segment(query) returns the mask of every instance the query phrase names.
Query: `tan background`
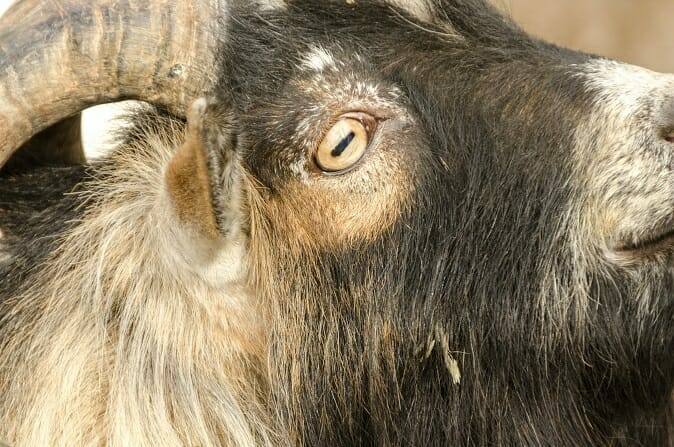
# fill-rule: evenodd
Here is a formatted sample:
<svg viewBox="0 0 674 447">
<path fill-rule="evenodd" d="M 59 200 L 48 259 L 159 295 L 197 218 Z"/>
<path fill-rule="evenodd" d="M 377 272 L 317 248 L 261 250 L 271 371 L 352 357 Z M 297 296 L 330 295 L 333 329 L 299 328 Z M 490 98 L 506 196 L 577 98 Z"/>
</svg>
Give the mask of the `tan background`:
<svg viewBox="0 0 674 447">
<path fill-rule="evenodd" d="M 495 4 L 511 14 L 524 28 L 536 35 L 571 48 L 576 48 L 614 58 L 660 71 L 674 72 L 674 0 L 494 0 Z"/>
<path fill-rule="evenodd" d="M 526 29 L 535 35 L 565 46 L 607 56 L 660 71 L 674 72 L 674 0 L 491 0 L 500 8 L 510 15 Z M 84 119 L 84 139 L 88 154 L 95 156 L 105 150 L 105 134 L 110 125 L 110 118 L 120 112 L 118 107 L 103 106 L 87 112 Z M 12 0 L 0 0 L 0 15 L 9 4 Z"/>
</svg>

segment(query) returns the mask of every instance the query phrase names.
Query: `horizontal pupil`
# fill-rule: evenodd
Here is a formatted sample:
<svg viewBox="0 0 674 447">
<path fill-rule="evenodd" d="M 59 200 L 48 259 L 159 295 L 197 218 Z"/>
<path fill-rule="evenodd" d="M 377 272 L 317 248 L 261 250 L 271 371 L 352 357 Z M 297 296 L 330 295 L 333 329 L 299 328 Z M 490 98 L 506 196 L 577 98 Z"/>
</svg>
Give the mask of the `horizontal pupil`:
<svg viewBox="0 0 674 447">
<path fill-rule="evenodd" d="M 336 157 L 340 156 L 344 151 L 351 143 L 355 137 L 355 134 L 352 130 L 347 136 L 343 138 L 337 146 L 332 150 L 331 155 L 331 156 Z"/>
</svg>

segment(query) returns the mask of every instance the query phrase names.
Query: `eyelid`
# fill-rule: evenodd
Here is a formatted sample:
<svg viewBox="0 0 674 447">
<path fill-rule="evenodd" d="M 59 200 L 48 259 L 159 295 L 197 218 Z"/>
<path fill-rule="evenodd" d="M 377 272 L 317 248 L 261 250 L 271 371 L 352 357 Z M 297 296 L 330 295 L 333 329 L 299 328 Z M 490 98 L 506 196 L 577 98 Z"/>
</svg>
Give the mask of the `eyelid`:
<svg viewBox="0 0 674 447">
<path fill-rule="evenodd" d="M 360 122 L 365 128 L 369 136 L 373 135 L 377 128 L 380 122 L 386 119 L 378 118 L 377 117 L 365 112 L 361 112 L 347 112 L 340 115 L 339 116 L 333 125 L 339 120 L 347 118 L 354 119 Z"/>
</svg>

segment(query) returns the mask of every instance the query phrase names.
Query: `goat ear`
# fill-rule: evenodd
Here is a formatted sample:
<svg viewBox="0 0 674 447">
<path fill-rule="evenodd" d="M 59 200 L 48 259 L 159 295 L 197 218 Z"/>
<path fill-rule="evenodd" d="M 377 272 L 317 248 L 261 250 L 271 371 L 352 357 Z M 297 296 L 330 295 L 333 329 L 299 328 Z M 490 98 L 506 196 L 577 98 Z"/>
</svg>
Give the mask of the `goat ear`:
<svg viewBox="0 0 674 447">
<path fill-rule="evenodd" d="M 230 107 L 215 99 L 200 98 L 192 104 L 188 113 L 185 141 L 173 157 L 166 172 L 166 183 L 170 198 L 178 218 L 181 222 L 195 229 L 203 236 L 213 239 L 226 235 L 232 224 L 237 206 L 239 169 L 235 154 L 236 142 L 234 115 Z"/>
</svg>

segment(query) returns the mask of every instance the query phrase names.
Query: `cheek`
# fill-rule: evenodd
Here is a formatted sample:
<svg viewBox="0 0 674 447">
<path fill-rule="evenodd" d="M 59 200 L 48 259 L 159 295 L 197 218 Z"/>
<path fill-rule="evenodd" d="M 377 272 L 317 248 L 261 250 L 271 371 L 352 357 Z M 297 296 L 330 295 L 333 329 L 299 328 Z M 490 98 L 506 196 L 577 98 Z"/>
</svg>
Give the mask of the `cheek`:
<svg viewBox="0 0 674 447">
<path fill-rule="evenodd" d="M 406 206 L 406 196 L 392 184 L 389 185 L 382 185 L 375 191 L 369 194 L 352 194 L 344 195 L 330 191 L 323 194 L 327 211 L 331 218 L 321 224 L 317 222 L 315 223 L 321 226 L 335 243 L 340 245 L 346 243 L 373 240 L 389 229 L 398 218 L 402 211 Z"/>
<path fill-rule="evenodd" d="M 376 239 L 393 225 L 404 210 L 409 207 L 409 199 L 413 186 L 411 172 L 389 171 L 385 179 L 369 179 L 361 170 L 360 175 L 322 178 L 309 184 L 299 182 L 286 186 L 282 193 L 262 201 L 262 206 L 251 212 L 264 214 L 270 233 L 266 237 L 272 245 L 284 244 L 301 252 L 312 251 L 331 251 Z"/>
<path fill-rule="evenodd" d="M 375 239 L 391 227 L 406 205 L 404 195 L 393 186 L 387 185 L 370 194 L 353 193 L 345 194 L 331 190 L 321 190 L 307 191 L 296 196 L 292 203 L 280 203 L 278 215 L 287 229 L 286 234 L 291 233 L 304 239 L 299 244 L 314 247 L 322 251 L 338 249 L 350 245 Z"/>
</svg>

